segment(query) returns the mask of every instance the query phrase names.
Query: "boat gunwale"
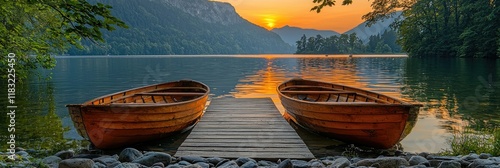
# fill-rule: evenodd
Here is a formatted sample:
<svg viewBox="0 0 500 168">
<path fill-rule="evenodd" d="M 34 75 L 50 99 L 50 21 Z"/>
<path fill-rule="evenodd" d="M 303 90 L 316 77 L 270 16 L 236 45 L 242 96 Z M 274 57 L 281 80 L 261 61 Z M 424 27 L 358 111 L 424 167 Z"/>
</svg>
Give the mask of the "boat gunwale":
<svg viewBox="0 0 500 168">
<path fill-rule="evenodd" d="M 185 104 L 195 102 L 204 98 L 205 97 L 207 97 L 210 92 L 210 88 L 205 84 L 201 82 L 194 80 L 176 80 L 178 81 L 174 81 L 163 83 L 154 84 L 150 85 L 142 86 L 125 90 L 116 92 L 114 93 L 108 94 L 92 99 L 81 104 L 69 104 L 65 106 L 67 107 L 153 107 L 172 106 Z M 201 87 L 199 88 L 204 90 L 204 94 L 198 97 L 185 101 L 169 103 L 123 103 L 117 104 L 119 103 L 101 104 L 95 105 L 91 104 L 91 103 L 100 99 L 127 92 L 154 86 L 164 85 L 172 83 L 179 83 L 182 82 L 193 82 L 199 84 L 200 84 L 206 88 Z"/>
<path fill-rule="evenodd" d="M 422 107 L 423 105 L 419 103 L 410 103 L 394 97 L 379 93 L 363 89 L 344 85 L 335 83 L 330 83 L 321 81 L 313 80 L 298 78 L 293 78 L 291 79 L 283 82 L 276 87 L 277 91 L 280 96 L 281 97 L 294 101 L 302 103 L 321 105 L 340 106 L 379 106 L 383 107 L 392 106 L 413 107 Z M 282 93 L 280 89 L 281 86 L 286 83 L 292 82 L 293 81 L 306 81 L 320 83 L 322 84 L 335 85 L 345 88 L 347 88 L 355 90 L 360 90 L 369 93 L 378 95 L 382 95 L 389 98 L 397 101 L 401 103 L 402 104 L 397 104 L 393 103 L 385 104 L 377 102 L 369 103 L 371 102 L 314 102 L 297 99 L 291 97 Z M 354 92 L 358 93 L 359 92 L 353 91 Z M 342 91 L 346 91 L 345 89 Z"/>
</svg>

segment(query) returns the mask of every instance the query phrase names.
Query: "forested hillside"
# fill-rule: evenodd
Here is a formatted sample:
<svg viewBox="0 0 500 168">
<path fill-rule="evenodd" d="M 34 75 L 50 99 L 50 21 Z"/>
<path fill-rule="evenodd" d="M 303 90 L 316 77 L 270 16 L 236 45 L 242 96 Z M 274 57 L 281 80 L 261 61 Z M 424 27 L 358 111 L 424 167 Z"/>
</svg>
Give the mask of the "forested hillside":
<svg viewBox="0 0 500 168">
<path fill-rule="evenodd" d="M 263 28 L 255 25 L 241 18 L 230 4 L 203 0 L 193 0 L 188 2 L 181 0 L 129 0 L 125 1 L 103 0 L 96 1 L 113 6 L 112 13 L 115 16 L 123 20 L 129 27 L 128 29 L 121 29 L 111 32 L 105 32 L 104 35 L 106 42 L 98 45 L 84 40 L 84 50 L 74 48 L 70 49 L 67 54 L 72 55 L 128 55 L 151 54 L 247 54 L 270 53 L 293 53 L 293 48 L 281 40 L 277 34 L 270 32 Z"/>
</svg>

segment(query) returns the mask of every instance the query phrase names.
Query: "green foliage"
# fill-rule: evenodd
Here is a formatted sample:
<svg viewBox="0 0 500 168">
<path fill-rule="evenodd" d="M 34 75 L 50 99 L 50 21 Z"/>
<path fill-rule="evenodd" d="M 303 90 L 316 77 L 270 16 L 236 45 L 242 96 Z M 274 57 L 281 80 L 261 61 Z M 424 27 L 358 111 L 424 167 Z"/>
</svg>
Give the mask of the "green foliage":
<svg viewBox="0 0 500 168">
<path fill-rule="evenodd" d="M 471 152 L 476 153 L 488 153 L 496 156 L 500 155 L 500 129 L 496 128 L 491 128 L 473 129 L 469 127 L 465 127 L 461 132 L 454 134 L 452 138 L 448 140 L 449 145 L 450 143 L 451 148 L 440 153 L 442 155 L 465 155 L 471 153 Z"/>
<path fill-rule="evenodd" d="M 6 78 L 7 66 L 7 57 L 8 53 L 15 53 L 17 59 L 15 68 L 18 80 L 26 79 L 30 71 L 39 67 L 49 69 L 55 66 L 55 59 L 50 55 L 56 53 L 62 53 L 71 45 L 79 46 L 79 41 L 84 38 L 94 41 L 103 41 L 101 29 L 110 30 L 114 30 L 115 26 L 126 27 L 124 23 L 118 19 L 112 16 L 110 12 L 111 6 L 100 4 L 91 4 L 84 0 L 68 0 L 64 1 L 56 0 L 20 0 L 16 1 L 6 0 L 0 0 L 1 5 L 0 10 L 0 52 L 1 56 L 0 65 L 0 69 L 2 78 Z"/>
<path fill-rule="evenodd" d="M 369 42 L 365 46 L 355 33 L 347 35 L 348 34 L 343 34 L 339 36 L 332 36 L 327 38 L 323 38 L 322 36 L 318 35 L 315 37 L 311 37 L 307 38 L 304 34 L 297 42 L 297 47 L 296 54 L 347 54 L 372 53 L 386 54 L 391 53 L 397 53 L 401 52 L 401 47 L 396 44 L 396 33 L 392 30 L 386 31 L 381 35 L 371 36 Z"/>
<path fill-rule="evenodd" d="M 137 0 L 129 0 L 125 3 L 118 1 L 106 1 L 113 6 L 113 15 L 123 19 L 130 27 L 130 29 L 103 33 L 106 43 L 95 44 L 87 41 L 83 43 L 84 49 L 72 48 L 66 54 L 73 55 L 170 55 L 176 54 L 178 55 L 197 54 L 245 54 L 268 53 L 289 53 L 293 52 L 293 48 L 282 41 L 279 36 L 240 18 L 235 21 L 229 19 L 227 25 L 217 22 L 204 21 L 203 17 L 194 16 L 184 11 L 190 9 L 182 9 L 160 0 L 149 1 Z M 201 6 L 212 6 L 217 2 L 203 1 L 198 1 L 194 2 L 186 2 Z M 222 17 L 211 11 L 209 15 L 216 15 L 212 17 Z M 93 0 L 99 2 L 104 0 Z M 212 7 L 205 9 L 212 10 Z M 207 12 L 200 9 L 200 12 Z M 192 7 L 198 9 L 200 7 Z"/>
</svg>

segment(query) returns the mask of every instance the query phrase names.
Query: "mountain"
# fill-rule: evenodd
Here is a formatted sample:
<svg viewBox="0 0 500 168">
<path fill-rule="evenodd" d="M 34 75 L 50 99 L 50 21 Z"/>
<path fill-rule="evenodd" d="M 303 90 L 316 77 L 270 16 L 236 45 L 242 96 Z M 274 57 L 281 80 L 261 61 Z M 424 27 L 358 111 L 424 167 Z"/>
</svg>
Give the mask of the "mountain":
<svg viewBox="0 0 500 168">
<path fill-rule="evenodd" d="M 292 27 L 287 25 L 286 26 L 279 28 L 275 28 L 271 30 L 273 32 L 277 34 L 287 43 L 292 46 L 296 46 L 296 41 L 298 41 L 304 34 L 308 37 L 312 37 L 317 35 L 321 35 L 323 37 L 329 37 L 335 35 L 340 35 L 337 32 L 328 30 L 305 29 L 304 29 L 296 27 Z"/>
<path fill-rule="evenodd" d="M 367 23 L 366 21 L 362 23 L 350 30 L 342 34 L 349 34 L 356 33 L 357 37 L 361 39 L 366 44 L 369 40 L 370 36 L 375 35 L 381 35 L 387 30 L 391 29 L 390 26 L 396 19 L 396 18 L 403 13 L 399 12 L 395 12 L 392 16 L 392 17 L 384 19 L 385 20 L 378 21 L 370 26 L 371 27 L 366 27 Z"/>
<path fill-rule="evenodd" d="M 92 3 L 99 2 L 113 6 L 112 14 L 126 23 L 130 27 L 127 29 L 120 29 L 110 32 L 104 32 L 103 35 L 106 43 L 97 45 L 86 41 L 82 42 L 85 48 L 81 50 L 73 48 L 69 50 L 67 54 L 72 55 L 129 55 L 152 54 L 248 54 L 275 53 L 292 53 L 294 48 L 285 43 L 278 35 L 263 28 L 249 22 L 238 15 L 233 7 L 228 3 L 216 2 L 205 0 L 129 0 L 125 1 L 109 0 L 88 0 Z"/>
</svg>

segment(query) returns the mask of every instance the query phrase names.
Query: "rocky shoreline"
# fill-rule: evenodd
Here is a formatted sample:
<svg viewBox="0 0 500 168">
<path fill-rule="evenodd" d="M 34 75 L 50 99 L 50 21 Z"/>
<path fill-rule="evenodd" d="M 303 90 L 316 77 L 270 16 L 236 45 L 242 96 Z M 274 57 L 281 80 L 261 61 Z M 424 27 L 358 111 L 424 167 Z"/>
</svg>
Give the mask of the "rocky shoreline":
<svg viewBox="0 0 500 168">
<path fill-rule="evenodd" d="M 500 157 L 491 156 L 490 154 L 476 154 L 472 153 L 464 156 L 443 156 L 431 154 L 425 152 L 421 153 L 398 152 L 390 156 L 382 155 L 375 158 L 369 158 L 338 156 L 331 156 L 308 160 L 301 160 L 285 159 L 276 161 L 260 160 L 255 160 L 251 158 L 241 157 L 236 159 L 214 158 L 205 158 L 197 156 L 190 156 L 174 157 L 166 153 L 160 152 L 142 152 L 133 148 L 126 148 L 118 154 L 110 155 L 93 154 L 85 150 L 80 153 L 76 153 L 70 150 L 66 151 L 61 151 L 51 156 L 43 158 L 35 158 L 31 156 L 34 150 L 29 150 L 19 149 L 16 153 L 16 160 L 9 160 L 6 153 L 0 153 L 1 162 L 0 167 L 39 167 L 62 168 L 165 168 L 209 168 L 213 167 L 224 168 L 256 168 L 260 167 L 279 168 L 307 168 L 311 167 L 316 168 L 338 168 L 355 167 L 366 168 L 370 167 L 387 168 L 412 167 L 415 168 L 434 167 L 441 168 L 500 168 Z"/>
</svg>

